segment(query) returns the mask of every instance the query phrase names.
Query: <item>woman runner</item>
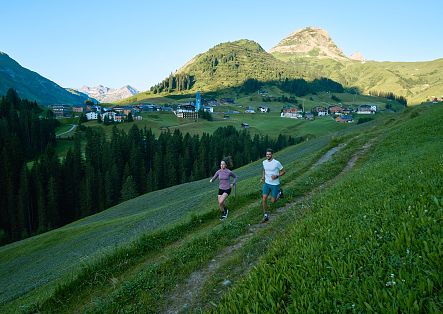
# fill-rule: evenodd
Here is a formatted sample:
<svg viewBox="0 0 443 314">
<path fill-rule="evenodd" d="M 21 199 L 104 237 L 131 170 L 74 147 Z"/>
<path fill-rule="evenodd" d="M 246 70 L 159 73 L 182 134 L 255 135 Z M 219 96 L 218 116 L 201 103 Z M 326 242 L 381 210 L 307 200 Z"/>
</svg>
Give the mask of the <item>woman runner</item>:
<svg viewBox="0 0 443 314">
<path fill-rule="evenodd" d="M 212 182 L 218 178 L 219 180 L 218 203 L 221 213 L 220 220 L 227 218 L 228 214 L 228 209 L 225 204 L 227 198 L 231 192 L 231 188 L 235 185 L 237 180 L 237 176 L 233 172 L 228 169 L 228 163 L 231 167 L 232 164 L 230 156 L 223 159 L 220 163 L 220 168 L 209 181 Z M 234 178 L 232 185 L 230 182 L 230 177 Z"/>
</svg>

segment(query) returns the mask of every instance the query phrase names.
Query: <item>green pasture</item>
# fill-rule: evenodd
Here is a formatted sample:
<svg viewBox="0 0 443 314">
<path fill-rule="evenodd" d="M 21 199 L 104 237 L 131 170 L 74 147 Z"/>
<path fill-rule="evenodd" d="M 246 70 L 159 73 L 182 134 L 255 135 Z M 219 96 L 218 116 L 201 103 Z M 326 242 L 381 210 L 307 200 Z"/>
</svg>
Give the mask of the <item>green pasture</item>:
<svg viewBox="0 0 443 314">
<path fill-rule="evenodd" d="M 178 128 L 184 134 L 189 133 L 192 135 L 201 135 L 204 133 L 212 134 L 218 127 L 233 126 L 239 130 L 242 130 L 241 123 L 248 123 L 250 127 L 248 129 L 252 136 L 256 134 L 276 138 L 279 134 L 290 135 L 294 137 L 310 135 L 319 136 L 326 135 L 349 127 L 349 124 L 343 124 L 335 122 L 332 117 L 321 117 L 312 121 L 284 118 L 280 118 L 280 111 L 267 113 L 258 113 L 250 114 L 244 113 L 244 108 L 238 108 L 241 113 L 237 114 L 229 114 L 229 118 L 225 118 L 223 112 L 215 112 L 213 115 L 214 121 L 209 121 L 202 119 L 197 120 L 177 118 L 172 112 L 161 112 L 145 113 L 141 114 L 144 120 L 118 124 L 117 127 L 127 131 L 135 124 L 139 129 L 150 128 L 157 136 L 162 132 L 169 130 L 171 132 Z M 88 127 L 102 127 L 109 139 L 112 133 L 112 125 L 106 126 L 95 121 L 91 121 L 83 124 Z"/>
</svg>

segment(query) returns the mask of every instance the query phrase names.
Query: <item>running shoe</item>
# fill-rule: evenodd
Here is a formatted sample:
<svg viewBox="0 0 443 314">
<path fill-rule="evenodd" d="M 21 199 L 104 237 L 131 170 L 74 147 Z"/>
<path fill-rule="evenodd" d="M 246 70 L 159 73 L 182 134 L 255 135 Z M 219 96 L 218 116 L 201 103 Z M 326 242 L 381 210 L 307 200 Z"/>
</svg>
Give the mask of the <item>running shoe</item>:
<svg viewBox="0 0 443 314">
<path fill-rule="evenodd" d="M 263 218 L 261 222 L 261 223 L 265 223 L 269 221 L 269 215 L 266 213 L 265 213 Z"/>
<path fill-rule="evenodd" d="M 283 198 L 283 193 L 282 189 L 280 189 L 277 196 L 276 200 L 277 200 L 281 198 Z"/>
</svg>

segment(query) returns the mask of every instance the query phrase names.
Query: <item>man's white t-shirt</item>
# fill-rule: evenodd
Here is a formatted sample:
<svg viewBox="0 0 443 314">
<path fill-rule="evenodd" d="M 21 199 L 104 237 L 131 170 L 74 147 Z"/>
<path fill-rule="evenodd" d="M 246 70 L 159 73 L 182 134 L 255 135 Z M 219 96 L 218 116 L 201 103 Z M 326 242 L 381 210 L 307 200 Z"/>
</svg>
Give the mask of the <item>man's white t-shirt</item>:
<svg viewBox="0 0 443 314">
<path fill-rule="evenodd" d="M 273 158 L 270 162 L 267 159 L 263 161 L 263 166 L 265 173 L 265 183 L 272 185 L 279 185 L 280 183 L 279 178 L 277 178 L 273 180 L 271 177 L 273 175 L 279 175 L 279 171 L 283 168 L 282 164 L 278 161 L 274 159 Z"/>
</svg>

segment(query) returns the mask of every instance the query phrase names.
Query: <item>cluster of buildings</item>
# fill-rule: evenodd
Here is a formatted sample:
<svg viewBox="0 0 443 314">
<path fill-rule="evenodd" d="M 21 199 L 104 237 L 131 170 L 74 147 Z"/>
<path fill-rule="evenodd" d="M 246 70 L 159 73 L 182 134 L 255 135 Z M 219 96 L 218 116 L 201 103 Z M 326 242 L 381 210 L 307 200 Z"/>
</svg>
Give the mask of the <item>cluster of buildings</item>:
<svg viewBox="0 0 443 314">
<path fill-rule="evenodd" d="M 93 105 L 79 105 L 75 106 L 63 105 L 51 105 L 50 108 L 53 112 L 56 118 L 78 117 L 84 114 L 87 120 L 98 120 L 99 118 L 103 121 L 106 119 L 113 122 L 122 122 L 128 119 L 128 117 L 131 113 L 133 120 L 142 120 L 140 113 L 143 112 L 148 112 L 166 110 L 169 108 L 149 104 L 145 104 L 124 106 L 117 106 L 109 108 L 95 104 Z"/>
<path fill-rule="evenodd" d="M 280 116 L 285 118 L 304 119 L 313 120 L 315 116 L 335 116 L 335 120 L 338 122 L 352 122 L 353 120 L 352 113 L 368 115 L 375 114 L 377 111 L 377 105 L 367 104 L 365 105 L 361 105 L 356 108 L 352 107 L 346 107 L 339 105 L 333 105 L 328 107 L 318 106 L 312 109 L 311 112 L 304 112 L 302 108 L 295 107 L 282 109 Z"/>
</svg>

